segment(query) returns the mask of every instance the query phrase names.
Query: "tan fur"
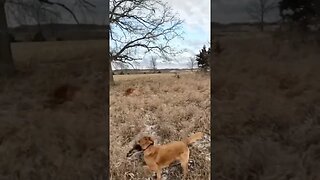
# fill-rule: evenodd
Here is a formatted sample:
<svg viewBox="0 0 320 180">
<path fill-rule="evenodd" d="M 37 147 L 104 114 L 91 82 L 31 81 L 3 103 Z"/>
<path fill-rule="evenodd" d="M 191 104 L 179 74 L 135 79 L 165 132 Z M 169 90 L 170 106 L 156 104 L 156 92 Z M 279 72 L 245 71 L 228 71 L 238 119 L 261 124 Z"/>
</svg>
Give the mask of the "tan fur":
<svg viewBox="0 0 320 180">
<path fill-rule="evenodd" d="M 147 136 L 141 138 L 138 143 L 144 151 L 144 160 L 147 165 L 148 169 L 152 171 L 157 173 L 157 180 L 161 180 L 161 175 L 162 169 L 168 166 L 175 161 L 180 161 L 181 165 L 183 169 L 184 179 L 186 179 L 188 171 L 188 164 L 190 151 L 189 150 L 188 145 L 193 143 L 203 137 L 203 133 L 199 132 L 181 141 L 174 141 L 170 143 L 163 145 L 153 145 L 154 141 L 151 137 Z"/>
</svg>

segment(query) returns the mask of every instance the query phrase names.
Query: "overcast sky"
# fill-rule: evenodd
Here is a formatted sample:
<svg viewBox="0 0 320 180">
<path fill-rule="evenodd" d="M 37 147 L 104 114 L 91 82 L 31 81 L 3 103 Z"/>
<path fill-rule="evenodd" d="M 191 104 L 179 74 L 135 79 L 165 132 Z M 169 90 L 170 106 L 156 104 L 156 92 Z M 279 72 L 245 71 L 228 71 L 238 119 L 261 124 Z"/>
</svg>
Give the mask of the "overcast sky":
<svg viewBox="0 0 320 180">
<path fill-rule="evenodd" d="M 252 22 L 252 19 L 248 14 L 246 10 L 248 5 L 249 4 L 254 1 L 259 1 L 257 0 L 213 0 L 211 6 L 212 13 L 211 16 L 211 20 L 215 22 L 225 23 L 240 22 Z M 266 15 L 266 21 L 269 22 L 275 21 L 279 19 L 279 11 L 276 7 L 273 11 Z M 268 0 L 276 3 L 280 1 L 278 0 Z"/>
<path fill-rule="evenodd" d="M 178 61 L 173 61 L 168 63 L 160 61 L 158 64 L 159 68 L 188 68 L 188 61 L 190 57 L 194 57 L 205 44 L 208 47 L 210 40 L 210 0 L 193 1 L 189 0 L 168 0 L 167 2 L 171 5 L 172 9 L 178 13 L 180 18 L 184 21 L 183 27 L 184 35 L 184 40 L 177 40 L 173 42 L 177 47 L 183 49 L 187 49 L 187 52 L 184 53 L 176 58 Z M 145 68 L 149 66 L 149 59 L 147 59 L 140 64 Z"/>
<path fill-rule="evenodd" d="M 240 22 L 249 22 L 253 20 L 247 15 L 246 7 L 250 1 L 257 1 L 255 0 L 214 0 L 210 7 L 210 0 L 165 0 L 171 5 L 173 10 L 179 13 L 181 19 L 184 20 L 183 29 L 185 33 L 183 41 L 177 40 L 172 43 L 182 49 L 185 48 L 189 51 L 181 55 L 179 61 L 175 61 L 170 63 L 160 63 L 159 68 L 177 68 L 187 67 L 188 59 L 198 53 L 203 45 L 209 45 L 210 39 L 210 13 L 212 10 L 211 21 L 223 23 Z M 107 6 L 105 0 L 91 0 L 92 3 L 96 4 L 96 8 L 90 14 L 76 13 L 81 23 L 99 24 L 103 25 L 106 21 L 106 10 Z M 10 27 L 18 25 L 14 17 L 14 12 L 7 10 L 8 21 Z M 74 21 L 68 13 L 65 13 L 59 22 L 64 23 L 74 23 Z M 279 19 L 278 12 L 275 8 L 275 11 L 270 13 L 267 17 L 267 21 L 273 21 Z M 140 68 L 149 66 L 148 59 L 140 63 Z M 35 23 L 35 21 L 30 20 L 29 23 Z M 72 0 L 63 2 L 72 2 Z M 70 5 L 71 8 L 75 8 Z"/>
<path fill-rule="evenodd" d="M 211 20 L 217 22 L 227 23 L 234 22 L 247 22 L 252 20 L 248 15 L 246 11 L 246 6 L 249 4 L 247 3 L 258 0 L 213 0 L 210 2 L 210 0 L 167 0 L 171 4 L 173 8 L 179 12 L 182 18 L 188 19 L 186 23 L 192 26 L 202 25 L 206 23 L 206 18 L 209 19 L 210 9 L 210 4 L 211 4 L 212 15 Z M 86 16 L 80 13 L 77 14 L 81 22 L 88 23 L 104 24 L 106 20 L 106 8 L 107 4 L 105 0 L 89 0 L 97 6 L 93 12 L 90 16 Z M 267 20 L 272 21 L 279 19 L 279 13 L 277 9 L 276 9 L 268 15 Z M 9 24 L 11 27 L 17 25 L 16 21 L 14 19 L 13 13 L 11 10 L 7 15 L 9 18 Z M 68 15 L 70 14 L 65 14 L 65 17 L 60 21 L 64 23 L 74 23 L 74 20 Z M 72 2 L 76 0 L 64 1 L 66 0 L 51 0 L 54 1 L 60 1 L 66 3 Z M 36 0 L 19 0 L 22 1 L 38 1 Z M 72 9 L 74 8 L 71 4 L 67 5 Z M 205 28 L 209 28 L 209 24 L 207 24 Z M 272 1 L 280 1 L 278 0 L 269 0 Z M 11 0 L 14 1 L 20 1 L 18 0 Z"/>
<path fill-rule="evenodd" d="M 189 0 L 166 0 L 171 6 L 174 12 L 178 13 L 180 19 L 184 20 L 184 25 L 183 23 L 182 29 L 184 32 L 183 36 L 183 40 L 179 39 L 173 40 L 171 44 L 172 47 L 176 47 L 178 49 L 186 49 L 186 52 L 176 57 L 176 61 L 171 61 L 169 62 L 158 59 L 157 64 L 157 69 L 170 68 L 188 68 L 189 59 L 194 57 L 204 45 L 209 46 L 210 38 L 210 0 L 193 1 Z M 138 68 L 150 68 L 150 58 L 146 58 L 139 63 Z"/>
</svg>

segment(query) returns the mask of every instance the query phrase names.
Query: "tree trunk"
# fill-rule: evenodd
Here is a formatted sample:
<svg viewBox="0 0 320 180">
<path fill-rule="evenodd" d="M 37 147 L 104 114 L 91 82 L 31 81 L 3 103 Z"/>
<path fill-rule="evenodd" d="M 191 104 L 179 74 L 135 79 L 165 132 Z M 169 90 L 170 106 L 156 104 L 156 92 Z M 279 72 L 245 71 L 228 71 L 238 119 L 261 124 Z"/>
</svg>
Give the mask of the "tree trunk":
<svg viewBox="0 0 320 180">
<path fill-rule="evenodd" d="M 113 76 L 112 68 L 111 64 L 112 60 L 110 57 L 110 60 L 108 62 L 109 78 L 110 85 L 114 85 L 115 84 Z"/>
<path fill-rule="evenodd" d="M 262 10 L 261 14 L 261 18 L 260 27 L 261 32 L 265 31 L 264 30 L 264 13 Z"/>
<path fill-rule="evenodd" d="M 110 38 L 109 40 L 110 35 L 109 35 L 111 31 L 110 32 L 110 27 L 109 20 L 107 17 L 107 21 L 108 20 L 106 24 L 107 24 L 107 56 L 110 56 L 107 59 L 107 70 L 109 74 L 109 85 L 113 85 L 115 84 L 113 76 L 112 67 L 112 62 L 113 58 L 110 54 Z M 109 6 L 109 1 L 107 1 L 107 5 Z M 109 9 L 107 8 L 108 9 L 107 14 L 109 14 Z"/>
<path fill-rule="evenodd" d="M 12 54 L 10 42 L 10 38 L 8 30 L 7 19 L 6 21 L 5 4 L 5 0 L 0 0 L 0 75 L 3 76 L 10 76 L 14 74 L 15 70 Z"/>
</svg>

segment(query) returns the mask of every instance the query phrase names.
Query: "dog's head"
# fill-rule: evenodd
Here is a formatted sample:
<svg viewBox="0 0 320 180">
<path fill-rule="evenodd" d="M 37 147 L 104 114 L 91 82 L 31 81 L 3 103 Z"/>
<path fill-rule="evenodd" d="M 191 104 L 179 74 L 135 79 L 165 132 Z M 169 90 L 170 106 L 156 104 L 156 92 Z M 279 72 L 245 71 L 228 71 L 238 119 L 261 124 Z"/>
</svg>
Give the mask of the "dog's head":
<svg viewBox="0 0 320 180">
<path fill-rule="evenodd" d="M 153 138 L 152 138 L 148 136 L 143 136 L 145 137 L 140 138 L 132 148 L 127 154 L 127 157 L 129 157 L 136 153 L 137 152 L 142 151 L 149 147 L 149 146 L 154 144 L 154 142 Z"/>
<path fill-rule="evenodd" d="M 143 137 L 139 140 L 138 140 L 137 144 L 140 145 L 143 150 L 144 150 L 149 147 L 149 146 L 154 144 L 154 142 L 153 138 L 152 138 L 149 136 L 145 136 Z"/>
</svg>

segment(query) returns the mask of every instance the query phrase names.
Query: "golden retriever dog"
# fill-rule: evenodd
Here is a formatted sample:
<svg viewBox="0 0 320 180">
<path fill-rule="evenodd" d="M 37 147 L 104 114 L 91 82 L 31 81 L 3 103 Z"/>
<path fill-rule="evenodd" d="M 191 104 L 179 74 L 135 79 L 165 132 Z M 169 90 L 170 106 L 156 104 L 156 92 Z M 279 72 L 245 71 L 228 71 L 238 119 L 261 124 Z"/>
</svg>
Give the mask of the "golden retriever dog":
<svg viewBox="0 0 320 180">
<path fill-rule="evenodd" d="M 188 146 L 193 143 L 202 138 L 204 135 L 201 131 L 186 138 L 181 141 L 174 141 L 167 144 L 161 145 L 154 145 L 154 139 L 148 136 L 141 137 L 127 155 L 128 157 L 134 150 L 143 151 L 144 160 L 146 164 L 145 168 L 151 171 L 156 172 L 157 176 L 157 180 L 161 180 L 161 173 L 163 168 L 168 167 L 172 162 L 179 161 L 183 169 L 183 176 L 185 180 L 188 172 L 188 166 L 189 156 L 190 152 Z"/>
</svg>

